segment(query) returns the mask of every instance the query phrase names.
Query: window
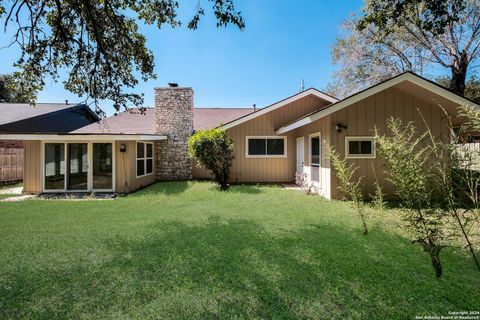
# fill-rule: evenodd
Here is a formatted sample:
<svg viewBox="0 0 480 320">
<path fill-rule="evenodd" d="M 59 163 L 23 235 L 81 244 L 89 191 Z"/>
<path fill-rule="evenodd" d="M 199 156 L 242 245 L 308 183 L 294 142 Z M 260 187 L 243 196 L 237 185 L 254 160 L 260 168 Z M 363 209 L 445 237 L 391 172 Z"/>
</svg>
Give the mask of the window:
<svg viewBox="0 0 480 320">
<path fill-rule="evenodd" d="M 277 158 L 286 157 L 286 137 L 247 137 L 246 150 L 246 158 Z"/>
<path fill-rule="evenodd" d="M 321 134 L 318 133 L 310 135 L 310 165 L 313 166 L 319 167 L 320 166 L 321 158 L 321 142 L 320 135 Z"/>
<path fill-rule="evenodd" d="M 136 173 L 137 177 L 141 177 L 147 175 L 153 174 L 153 144 L 149 143 L 137 142 L 136 147 Z"/>
<path fill-rule="evenodd" d="M 375 143 L 373 137 L 345 137 L 346 151 L 346 158 L 375 158 Z"/>
</svg>

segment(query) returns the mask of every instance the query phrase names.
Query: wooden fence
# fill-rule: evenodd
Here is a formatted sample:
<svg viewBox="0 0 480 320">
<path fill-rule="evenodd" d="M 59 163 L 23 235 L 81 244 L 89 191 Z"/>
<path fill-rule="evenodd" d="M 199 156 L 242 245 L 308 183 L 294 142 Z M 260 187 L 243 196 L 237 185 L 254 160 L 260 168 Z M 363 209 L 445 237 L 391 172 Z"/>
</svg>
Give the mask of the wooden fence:
<svg viewBox="0 0 480 320">
<path fill-rule="evenodd" d="M 24 148 L 0 148 L 0 183 L 4 183 L 12 181 L 18 181 L 23 179 L 23 170 Z"/>
</svg>

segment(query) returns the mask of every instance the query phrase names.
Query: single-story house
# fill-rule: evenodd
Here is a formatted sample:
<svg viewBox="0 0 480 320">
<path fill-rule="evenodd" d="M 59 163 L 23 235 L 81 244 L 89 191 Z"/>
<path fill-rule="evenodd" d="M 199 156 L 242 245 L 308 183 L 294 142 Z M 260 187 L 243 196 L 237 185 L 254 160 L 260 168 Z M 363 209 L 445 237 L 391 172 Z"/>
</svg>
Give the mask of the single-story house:
<svg viewBox="0 0 480 320">
<path fill-rule="evenodd" d="M 210 173 L 194 164 L 187 154 L 187 143 L 194 130 L 219 126 L 225 129 L 234 142 L 234 159 L 231 172 L 231 183 L 263 183 L 294 182 L 296 173 L 305 174 L 320 194 L 329 199 L 339 197 L 338 184 L 324 148 L 330 146 L 359 167 L 358 173 L 365 177 L 365 194 L 372 193 L 376 175 L 387 193 L 393 192 L 393 187 L 386 182 L 383 161 L 375 152 L 374 127 L 385 133 L 387 119 L 393 116 L 406 121 L 413 121 L 420 131 L 427 124 L 435 135 L 449 137 L 447 122 L 441 107 L 454 114 L 459 104 L 477 105 L 473 102 L 415 74 L 407 72 L 341 100 L 335 98 L 313 88 L 301 92 L 261 109 L 202 109 L 193 107 L 193 92 L 192 88 L 170 87 L 155 89 L 155 108 L 143 111 L 137 109 L 126 111 L 64 134 L 1 134 L 0 139 L 14 138 L 25 140 L 25 184 L 24 191 L 30 193 L 76 191 L 102 191 L 129 192 L 159 180 L 176 180 L 210 178 Z"/>
</svg>

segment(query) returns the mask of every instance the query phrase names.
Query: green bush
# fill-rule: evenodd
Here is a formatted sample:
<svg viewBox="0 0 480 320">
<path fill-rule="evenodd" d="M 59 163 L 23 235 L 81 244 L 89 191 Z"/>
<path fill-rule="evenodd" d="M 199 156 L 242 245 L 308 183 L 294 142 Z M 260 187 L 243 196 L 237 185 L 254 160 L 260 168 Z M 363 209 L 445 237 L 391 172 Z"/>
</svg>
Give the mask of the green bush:
<svg viewBox="0 0 480 320">
<path fill-rule="evenodd" d="M 429 253 L 437 279 L 442 276 L 442 267 L 439 253 L 446 243 L 445 226 L 445 215 L 436 202 L 438 197 L 439 189 L 435 179 L 435 173 L 432 166 L 432 147 L 424 142 L 429 133 L 418 134 L 413 123 L 405 123 L 398 119 L 392 118 L 386 122 L 391 135 L 376 133 L 377 150 L 385 161 L 390 180 L 394 185 L 404 210 L 403 218 L 407 223 L 407 228 L 414 237 L 413 241 L 422 245 L 423 249 Z"/>
<path fill-rule="evenodd" d="M 204 167 L 212 171 L 214 178 L 220 186 L 221 190 L 226 190 L 228 187 L 228 183 L 233 156 L 233 142 L 227 135 L 225 130 L 219 129 L 208 129 L 206 130 L 197 131 L 189 140 L 188 147 L 189 154 L 199 162 Z"/>
</svg>

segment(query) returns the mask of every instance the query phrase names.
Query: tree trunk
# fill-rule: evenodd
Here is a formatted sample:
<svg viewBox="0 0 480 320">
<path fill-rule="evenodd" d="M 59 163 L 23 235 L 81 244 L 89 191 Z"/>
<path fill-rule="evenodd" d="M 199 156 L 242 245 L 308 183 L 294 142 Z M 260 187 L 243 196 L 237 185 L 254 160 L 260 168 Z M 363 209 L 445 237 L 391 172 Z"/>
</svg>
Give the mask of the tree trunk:
<svg viewBox="0 0 480 320">
<path fill-rule="evenodd" d="M 469 62 L 467 53 L 464 50 L 459 58 L 459 59 L 454 62 L 451 68 L 452 75 L 449 87 L 454 92 L 458 94 L 463 96 L 465 93 L 465 88 L 466 76 Z"/>
<path fill-rule="evenodd" d="M 442 267 L 439 254 L 439 250 L 433 249 L 430 253 L 432 265 L 435 271 L 436 278 L 439 280 L 442 274 Z"/>
</svg>

